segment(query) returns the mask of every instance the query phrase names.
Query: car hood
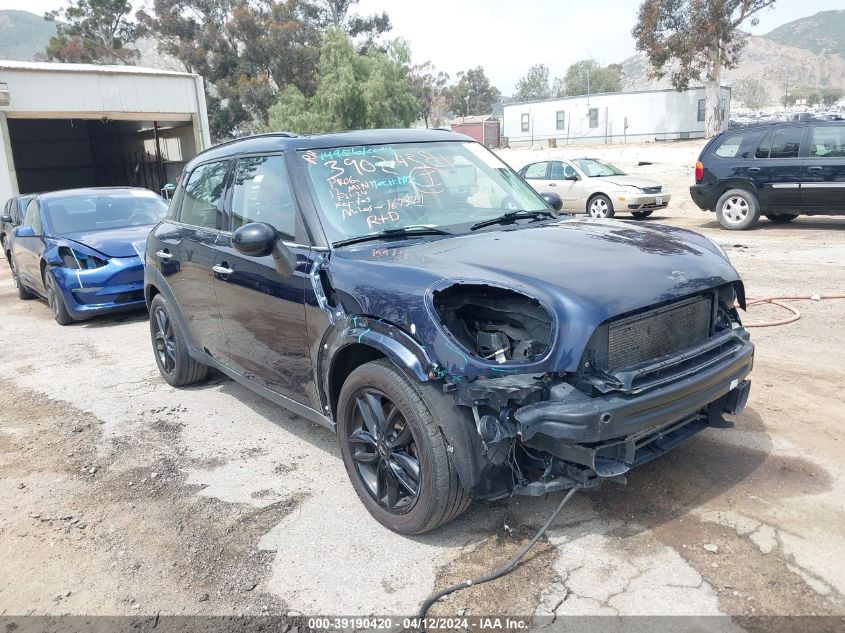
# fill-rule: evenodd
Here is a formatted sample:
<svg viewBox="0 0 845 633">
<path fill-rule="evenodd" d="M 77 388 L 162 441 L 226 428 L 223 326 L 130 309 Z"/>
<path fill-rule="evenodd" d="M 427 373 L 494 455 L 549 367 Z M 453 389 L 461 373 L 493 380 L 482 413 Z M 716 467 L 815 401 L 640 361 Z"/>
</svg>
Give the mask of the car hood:
<svg viewBox="0 0 845 633">
<path fill-rule="evenodd" d="M 153 226 L 145 225 L 114 229 L 79 232 L 63 234 L 63 238 L 73 241 L 99 252 L 108 257 L 123 257 L 140 256 L 144 251 L 146 240 Z"/>
<path fill-rule="evenodd" d="M 593 330 L 606 319 L 738 280 L 738 274 L 713 243 L 699 234 L 667 226 L 638 224 L 615 220 L 563 219 L 557 222 L 429 240 L 411 244 L 335 250 L 332 254 L 332 281 L 350 311 L 379 317 L 418 333 L 423 343 L 434 344 L 438 336 L 437 325 L 433 331 L 425 326 L 438 320 L 430 307 L 432 290 L 461 281 L 507 287 L 542 301 L 557 317 L 560 339 L 586 342 Z M 569 370 L 581 355 L 576 347 L 559 349 L 555 371 Z"/>
<path fill-rule="evenodd" d="M 659 182 L 638 176 L 624 175 L 618 176 L 607 176 L 588 179 L 591 181 L 599 180 L 621 186 L 634 186 L 640 188 L 648 187 L 663 186 Z"/>
</svg>

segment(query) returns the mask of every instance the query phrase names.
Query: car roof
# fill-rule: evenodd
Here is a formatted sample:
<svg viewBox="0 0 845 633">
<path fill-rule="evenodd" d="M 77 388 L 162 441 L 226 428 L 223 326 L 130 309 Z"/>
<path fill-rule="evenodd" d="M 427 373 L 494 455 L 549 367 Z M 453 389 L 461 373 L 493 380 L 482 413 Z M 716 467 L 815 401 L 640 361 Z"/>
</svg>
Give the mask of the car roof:
<svg viewBox="0 0 845 633">
<path fill-rule="evenodd" d="M 776 127 L 796 127 L 819 126 L 842 126 L 845 121 L 837 120 L 828 120 L 810 119 L 812 120 L 794 121 L 776 121 L 764 122 L 745 126 L 730 128 L 722 132 L 722 134 L 733 133 L 742 133 L 748 131 L 767 130 Z"/>
<path fill-rule="evenodd" d="M 46 201 L 75 197 L 79 197 L 95 195 L 101 195 L 109 193 L 144 192 L 154 194 L 156 193 L 146 188 L 134 187 L 91 187 L 87 188 L 80 188 L 54 191 L 38 194 L 39 199 Z"/>
<path fill-rule="evenodd" d="M 300 136 L 287 132 L 277 132 L 246 137 L 229 141 L 210 148 L 200 153 L 187 164 L 186 169 L 192 168 L 194 164 L 241 154 L 290 150 L 322 149 L 340 147 L 402 143 L 449 141 L 474 142 L 471 137 L 441 128 L 416 129 L 378 129 L 338 132 L 307 136 Z"/>
</svg>

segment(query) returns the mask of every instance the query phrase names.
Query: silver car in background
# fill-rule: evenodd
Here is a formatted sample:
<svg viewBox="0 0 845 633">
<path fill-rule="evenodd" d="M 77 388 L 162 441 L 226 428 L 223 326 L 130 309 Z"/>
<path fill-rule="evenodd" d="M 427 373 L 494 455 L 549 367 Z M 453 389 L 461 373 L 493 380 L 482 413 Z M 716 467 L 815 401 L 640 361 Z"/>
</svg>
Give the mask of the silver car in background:
<svg viewBox="0 0 845 633">
<path fill-rule="evenodd" d="M 586 212 L 593 218 L 610 218 L 620 211 L 629 211 L 636 220 L 646 218 L 655 210 L 667 207 L 671 197 L 660 183 L 642 177 L 628 175 L 618 168 L 604 161 L 593 158 L 575 158 L 571 159 L 556 159 L 530 163 L 519 170 L 520 175 L 539 193 L 553 192 L 559 195 L 563 202 L 562 210 L 578 213 Z"/>
</svg>

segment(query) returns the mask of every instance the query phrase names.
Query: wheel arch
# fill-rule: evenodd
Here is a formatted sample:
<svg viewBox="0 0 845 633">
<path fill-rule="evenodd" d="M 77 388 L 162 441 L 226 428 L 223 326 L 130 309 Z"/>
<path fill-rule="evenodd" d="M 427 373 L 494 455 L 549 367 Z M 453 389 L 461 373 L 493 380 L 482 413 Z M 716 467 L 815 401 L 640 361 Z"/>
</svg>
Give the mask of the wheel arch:
<svg viewBox="0 0 845 633">
<path fill-rule="evenodd" d="M 747 191 L 755 197 L 759 206 L 760 197 L 759 190 L 751 180 L 739 178 L 733 178 L 718 182 L 713 195 L 713 201 L 714 211 L 717 206 L 719 199 L 728 191 L 732 189 L 739 189 Z"/>
</svg>

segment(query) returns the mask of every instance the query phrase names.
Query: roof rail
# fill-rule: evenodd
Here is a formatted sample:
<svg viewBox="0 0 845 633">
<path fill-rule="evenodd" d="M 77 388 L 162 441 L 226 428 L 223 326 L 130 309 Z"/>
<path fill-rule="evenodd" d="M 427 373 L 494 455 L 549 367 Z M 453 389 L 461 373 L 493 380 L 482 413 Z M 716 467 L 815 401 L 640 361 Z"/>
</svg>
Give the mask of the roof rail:
<svg viewBox="0 0 845 633">
<path fill-rule="evenodd" d="M 233 139 L 217 144 L 211 146 L 197 153 L 196 156 L 203 154 L 211 150 L 226 146 L 238 142 L 255 138 L 273 137 L 292 138 L 296 138 L 300 136 L 292 132 L 282 131 L 270 132 L 245 136 Z"/>
</svg>

